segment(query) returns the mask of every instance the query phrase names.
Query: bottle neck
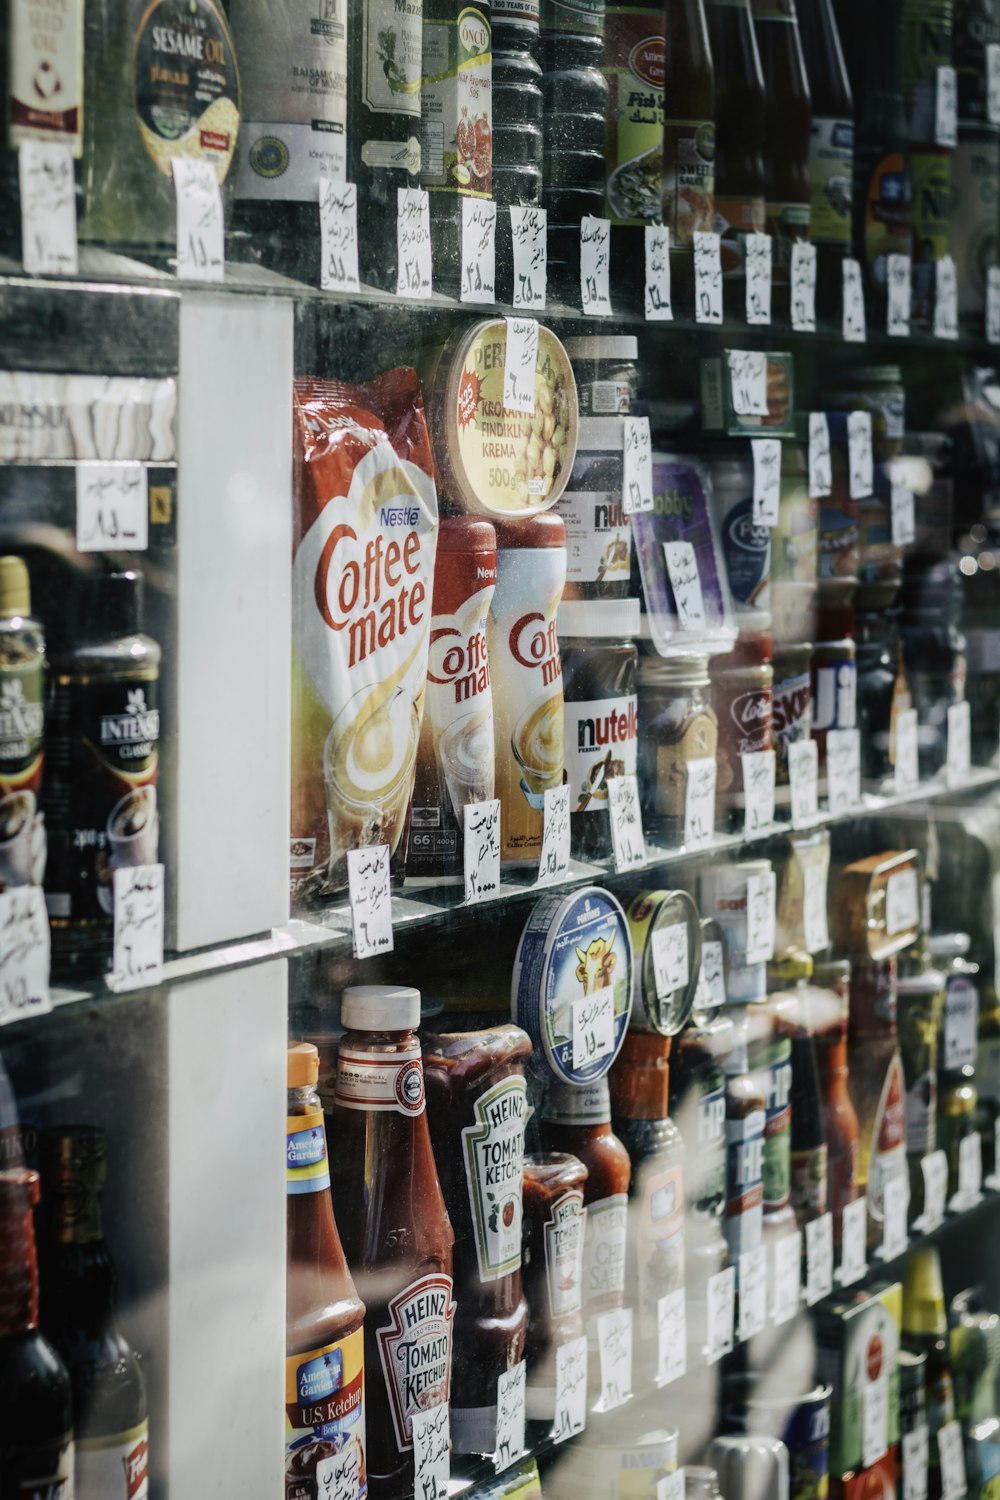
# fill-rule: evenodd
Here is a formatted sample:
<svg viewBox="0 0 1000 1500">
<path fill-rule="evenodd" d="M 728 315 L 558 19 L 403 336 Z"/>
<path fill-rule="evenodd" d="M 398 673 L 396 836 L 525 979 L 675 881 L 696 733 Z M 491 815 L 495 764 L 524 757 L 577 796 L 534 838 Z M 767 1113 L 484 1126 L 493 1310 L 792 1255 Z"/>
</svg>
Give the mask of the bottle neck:
<svg viewBox="0 0 1000 1500">
<path fill-rule="evenodd" d="M 657 1120 L 667 1118 L 669 1111 L 669 1061 L 672 1039 L 655 1034 L 628 1032 L 610 1074 L 612 1112 L 617 1117 L 636 1120 Z"/>
<path fill-rule="evenodd" d="M 38 1326 L 39 1288 L 36 1248 L 32 1214 L 29 1206 L 25 1210 L 12 1208 L 0 1221 L 0 1338 L 21 1334 Z"/>
</svg>

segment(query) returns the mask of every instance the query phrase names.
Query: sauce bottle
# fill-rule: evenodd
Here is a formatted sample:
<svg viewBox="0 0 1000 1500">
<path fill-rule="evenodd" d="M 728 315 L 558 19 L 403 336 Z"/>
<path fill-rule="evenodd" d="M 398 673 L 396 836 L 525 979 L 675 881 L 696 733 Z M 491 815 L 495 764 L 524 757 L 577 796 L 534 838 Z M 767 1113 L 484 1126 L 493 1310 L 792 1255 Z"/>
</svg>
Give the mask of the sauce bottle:
<svg viewBox="0 0 1000 1500">
<path fill-rule="evenodd" d="M 608 89 L 605 184 L 606 214 L 615 228 L 611 236 L 611 285 L 625 290 L 631 307 L 641 306 L 643 281 L 635 269 L 644 265 L 644 226 L 660 222 L 662 209 L 665 96 L 665 7 L 630 0 L 608 8 L 603 66 Z"/>
<path fill-rule="evenodd" d="M 798 990 L 794 1033 L 791 1046 L 792 1083 L 791 1094 L 792 1125 L 791 1184 L 791 1203 L 800 1229 L 826 1212 L 829 1204 L 829 1151 L 824 1128 L 823 1107 L 816 1045 L 810 1029 L 810 989 L 803 984 Z M 810 960 L 810 975 L 814 966 Z"/>
<path fill-rule="evenodd" d="M 322 1108 L 316 1089 L 319 1070 L 319 1054 L 312 1044 L 301 1043 L 288 1050 L 286 1359 L 285 1402 L 285 1500 L 319 1500 L 319 1477 L 336 1455 L 339 1467 L 349 1466 L 348 1492 L 362 1500 L 367 1493 L 364 1306 L 358 1296 L 340 1242 L 329 1191 L 330 1179 Z"/>
<path fill-rule="evenodd" d="M 865 272 L 870 326 L 885 327 L 887 261 L 889 253 L 912 255 L 912 181 L 901 90 L 901 0 L 886 0 L 874 10 L 857 4 L 854 24 L 856 45 L 848 56 L 853 96 L 857 103 L 855 151 L 854 238 Z M 871 310 L 877 310 L 878 324 Z"/>
<path fill-rule="evenodd" d="M 525 1123 L 529 1115 L 524 1070 L 532 1049 L 530 1038 L 515 1025 L 501 1024 L 486 1030 L 434 1034 L 424 1037 L 424 1068 L 431 1135 L 446 1206 L 455 1234 L 453 1261 L 456 1296 L 451 1417 L 451 1439 L 456 1453 L 493 1453 L 496 1449 L 497 1380 L 523 1357 L 529 1310 L 522 1288 L 522 1175 Z"/>
<path fill-rule="evenodd" d="M 524 1278 L 529 1314 L 526 1360 L 527 1365 L 526 1414 L 530 1421 L 551 1421 L 555 1413 L 556 1385 L 556 1349 L 583 1334 L 582 1301 L 583 1257 L 586 1216 L 583 1197 L 588 1171 L 578 1159 L 566 1153 L 547 1152 L 525 1156 L 523 1176 L 524 1219 L 523 1240 Z"/>
<path fill-rule="evenodd" d="M 811 971 L 811 962 L 796 950 L 791 950 L 784 958 L 767 965 L 768 998 L 765 1003 L 752 1005 L 748 1018 L 749 1066 L 763 1079 L 766 1090 L 766 1112 L 763 1163 L 763 1234 L 781 1238 L 795 1223 L 791 1204 L 792 1144 L 792 1038 L 797 1027 L 797 1007 L 795 995 L 800 983 Z"/>
<path fill-rule="evenodd" d="M 810 236 L 811 194 L 809 167 L 812 103 L 799 32 L 795 0 L 752 0 L 754 28 L 760 53 L 766 93 L 764 150 L 767 230 L 772 236 L 772 284 L 787 288 L 790 278 L 792 241 Z"/>
<path fill-rule="evenodd" d="M 706 13 L 716 87 L 715 228 L 721 237 L 721 260 L 724 280 L 736 281 L 735 295 L 727 298 L 727 315 L 745 316 L 745 300 L 742 285 L 745 274 L 744 233 L 764 233 L 766 218 L 764 155 L 765 97 L 763 74 L 748 0 L 708 0 Z"/>
<path fill-rule="evenodd" d="M 854 105 L 847 69 L 831 0 L 798 0 L 802 47 L 812 100 L 812 117 L 809 168 L 811 187 L 810 239 L 817 245 L 817 307 L 826 317 L 834 318 L 841 305 L 843 259 L 851 254 L 854 135 Z"/>
<path fill-rule="evenodd" d="M 148 1467 L 148 1416 L 145 1384 L 138 1358 L 117 1325 L 115 1303 L 116 1269 L 103 1233 L 101 1195 L 106 1175 L 107 1141 L 103 1129 L 91 1126 L 71 1126 L 44 1133 L 40 1143 L 45 1231 L 41 1244 L 42 1326 L 67 1365 L 73 1388 L 76 1500 L 127 1500 L 146 1491 Z"/>
<path fill-rule="evenodd" d="M 337 1105 L 362 1112 L 365 1118 L 365 1212 L 359 1273 L 367 1302 L 365 1338 L 369 1485 L 377 1500 L 401 1500 L 412 1493 L 414 1483 L 412 1417 L 450 1399 L 453 1312 L 452 1231 L 432 1151 L 419 1038 L 420 994 L 415 988 L 371 984 L 344 989 L 341 1018 L 346 1030 L 338 1051 Z"/>
<path fill-rule="evenodd" d="M 4 830 L 0 850 L 0 877 L 5 887 L 40 883 L 44 872 L 44 829 L 37 813 L 42 791 L 45 721 L 45 642 L 41 624 L 31 617 L 30 583 L 27 568 L 19 557 L 0 557 L 0 692 L 4 708 L 0 713 L 0 825 Z"/>
<path fill-rule="evenodd" d="M 852 961 L 849 1019 L 849 1087 L 859 1120 L 858 1188 L 867 1198 L 869 1249 L 880 1244 L 883 1226 L 885 1185 L 892 1177 L 907 1177 L 905 1083 L 897 1029 L 896 961 L 861 958 Z"/>
<path fill-rule="evenodd" d="M 32 1209 L 39 1199 L 39 1174 L 20 1168 L 0 1171 L 0 1493 L 17 1497 L 43 1495 L 49 1500 L 72 1500 L 74 1487 L 73 1403 L 70 1377 L 58 1353 L 38 1328 L 38 1273 Z"/>
<path fill-rule="evenodd" d="M 848 1062 L 847 1058 L 850 964 L 842 959 L 814 965 L 814 983 L 808 995 L 808 1024 L 814 1043 L 819 1082 L 823 1129 L 827 1147 L 828 1169 L 828 1204 L 832 1214 L 835 1244 L 841 1242 L 843 1210 L 858 1194 L 859 1121 L 848 1087 Z"/>
<path fill-rule="evenodd" d="M 928 1500 L 942 1500 L 942 1476 L 938 1439 L 940 1429 L 955 1418 L 955 1402 L 950 1358 L 949 1337 L 939 1254 L 935 1246 L 921 1246 L 910 1251 L 906 1261 L 903 1282 L 902 1345 L 913 1352 L 926 1354 L 926 1396 L 928 1439 Z"/>
<path fill-rule="evenodd" d="M 726 1199 L 724 1233 L 729 1252 L 729 1263 L 736 1268 L 738 1286 L 740 1255 L 760 1248 L 763 1219 L 765 1130 L 767 1103 L 767 1080 L 760 1070 L 750 1072 L 751 1019 L 748 1006 L 728 1006 L 733 1025 L 732 1047 L 722 1063 L 725 1075 L 726 1151 Z M 760 1035 L 761 1019 L 754 1016 L 753 1034 Z"/>
<path fill-rule="evenodd" d="M 664 106 L 662 221 L 670 230 L 673 287 L 693 302 L 693 257 L 695 233 L 713 231 L 716 136 L 716 84 L 703 0 L 673 0 L 665 7 Z"/>
<path fill-rule="evenodd" d="M 919 1215 L 924 1208 L 922 1158 L 936 1149 L 938 1104 L 938 1039 L 944 1006 L 944 976 L 934 969 L 901 976 L 897 982 L 898 1028 L 906 1091 L 905 1107 L 907 1152 L 912 1214 Z"/>
<path fill-rule="evenodd" d="M 542 202 L 547 211 L 549 268 L 554 282 L 573 295 L 574 306 L 579 292 L 580 221 L 584 215 L 602 215 L 604 202 L 605 156 L 609 124 L 609 84 L 602 67 L 605 38 L 605 0 L 540 0 L 540 20 L 543 78 L 543 179 Z"/>
</svg>

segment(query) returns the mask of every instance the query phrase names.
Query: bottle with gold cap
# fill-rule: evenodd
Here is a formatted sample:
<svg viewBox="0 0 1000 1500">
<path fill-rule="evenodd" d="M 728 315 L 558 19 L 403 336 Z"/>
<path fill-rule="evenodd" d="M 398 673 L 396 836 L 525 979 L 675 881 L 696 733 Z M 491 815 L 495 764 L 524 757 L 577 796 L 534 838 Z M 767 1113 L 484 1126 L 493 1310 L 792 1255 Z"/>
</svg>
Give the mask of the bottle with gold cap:
<svg viewBox="0 0 1000 1500">
<path fill-rule="evenodd" d="M 38 811 L 43 777 L 45 715 L 44 711 L 45 641 L 41 624 L 31 616 L 30 579 L 22 558 L 3 555 L 0 559 L 0 879 L 5 887 L 41 884 L 45 867 L 44 827 Z"/>
<path fill-rule="evenodd" d="M 914 1353 L 926 1353 L 926 1398 L 928 1437 L 928 1500 L 942 1500 L 942 1478 L 937 1436 L 942 1427 L 955 1419 L 955 1402 L 950 1357 L 948 1326 L 939 1254 L 934 1246 L 921 1246 L 909 1252 L 904 1273 L 902 1345 Z"/>
<path fill-rule="evenodd" d="M 40 1158 L 43 1186 L 44 1231 L 40 1247 L 42 1291 L 41 1320 L 43 1329 L 65 1361 L 72 1381 L 76 1454 L 76 1500 L 127 1500 L 146 1494 L 149 1453 L 146 1390 L 139 1359 L 118 1326 L 116 1316 L 116 1270 L 103 1231 L 101 1194 L 106 1180 L 107 1142 L 104 1130 L 93 1126 L 70 1126 L 48 1132 L 41 1137 Z"/>
</svg>

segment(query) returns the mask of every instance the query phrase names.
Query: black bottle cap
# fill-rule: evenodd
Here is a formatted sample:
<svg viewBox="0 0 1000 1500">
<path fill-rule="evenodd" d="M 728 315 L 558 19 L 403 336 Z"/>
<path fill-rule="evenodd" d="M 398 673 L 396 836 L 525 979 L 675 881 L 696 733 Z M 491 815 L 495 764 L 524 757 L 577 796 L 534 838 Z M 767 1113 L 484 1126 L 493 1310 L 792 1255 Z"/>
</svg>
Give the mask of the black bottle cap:
<svg viewBox="0 0 1000 1500">
<path fill-rule="evenodd" d="M 139 571 L 131 570 L 96 576 L 88 580 L 85 613 L 86 639 L 91 642 L 116 639 L 141 633 L 144 616 L 144 577 Z"/>
</svg>

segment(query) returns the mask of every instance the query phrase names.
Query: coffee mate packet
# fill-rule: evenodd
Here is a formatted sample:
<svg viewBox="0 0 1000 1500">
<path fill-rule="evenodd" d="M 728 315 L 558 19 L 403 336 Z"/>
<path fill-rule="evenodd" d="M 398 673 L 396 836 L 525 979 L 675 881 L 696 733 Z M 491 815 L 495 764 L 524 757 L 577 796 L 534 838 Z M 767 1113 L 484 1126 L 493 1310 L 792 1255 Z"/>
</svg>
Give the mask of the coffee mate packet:
<svg viewBox="0 0 1000 1500">
<path fill-rule="evenodd" d="M 433 575 L 438 525 L 437 497 L 421 389 L 413 369 L 395 369 L 361 386 L 308 378 L 294 381 L 294 467 L 291 890 L 298 901 L 319 899 L 347 887 L 347 852 L 386 843 L 396 874 L 405 861 L 407 818 L 424 706 Z"/>
</svg>

